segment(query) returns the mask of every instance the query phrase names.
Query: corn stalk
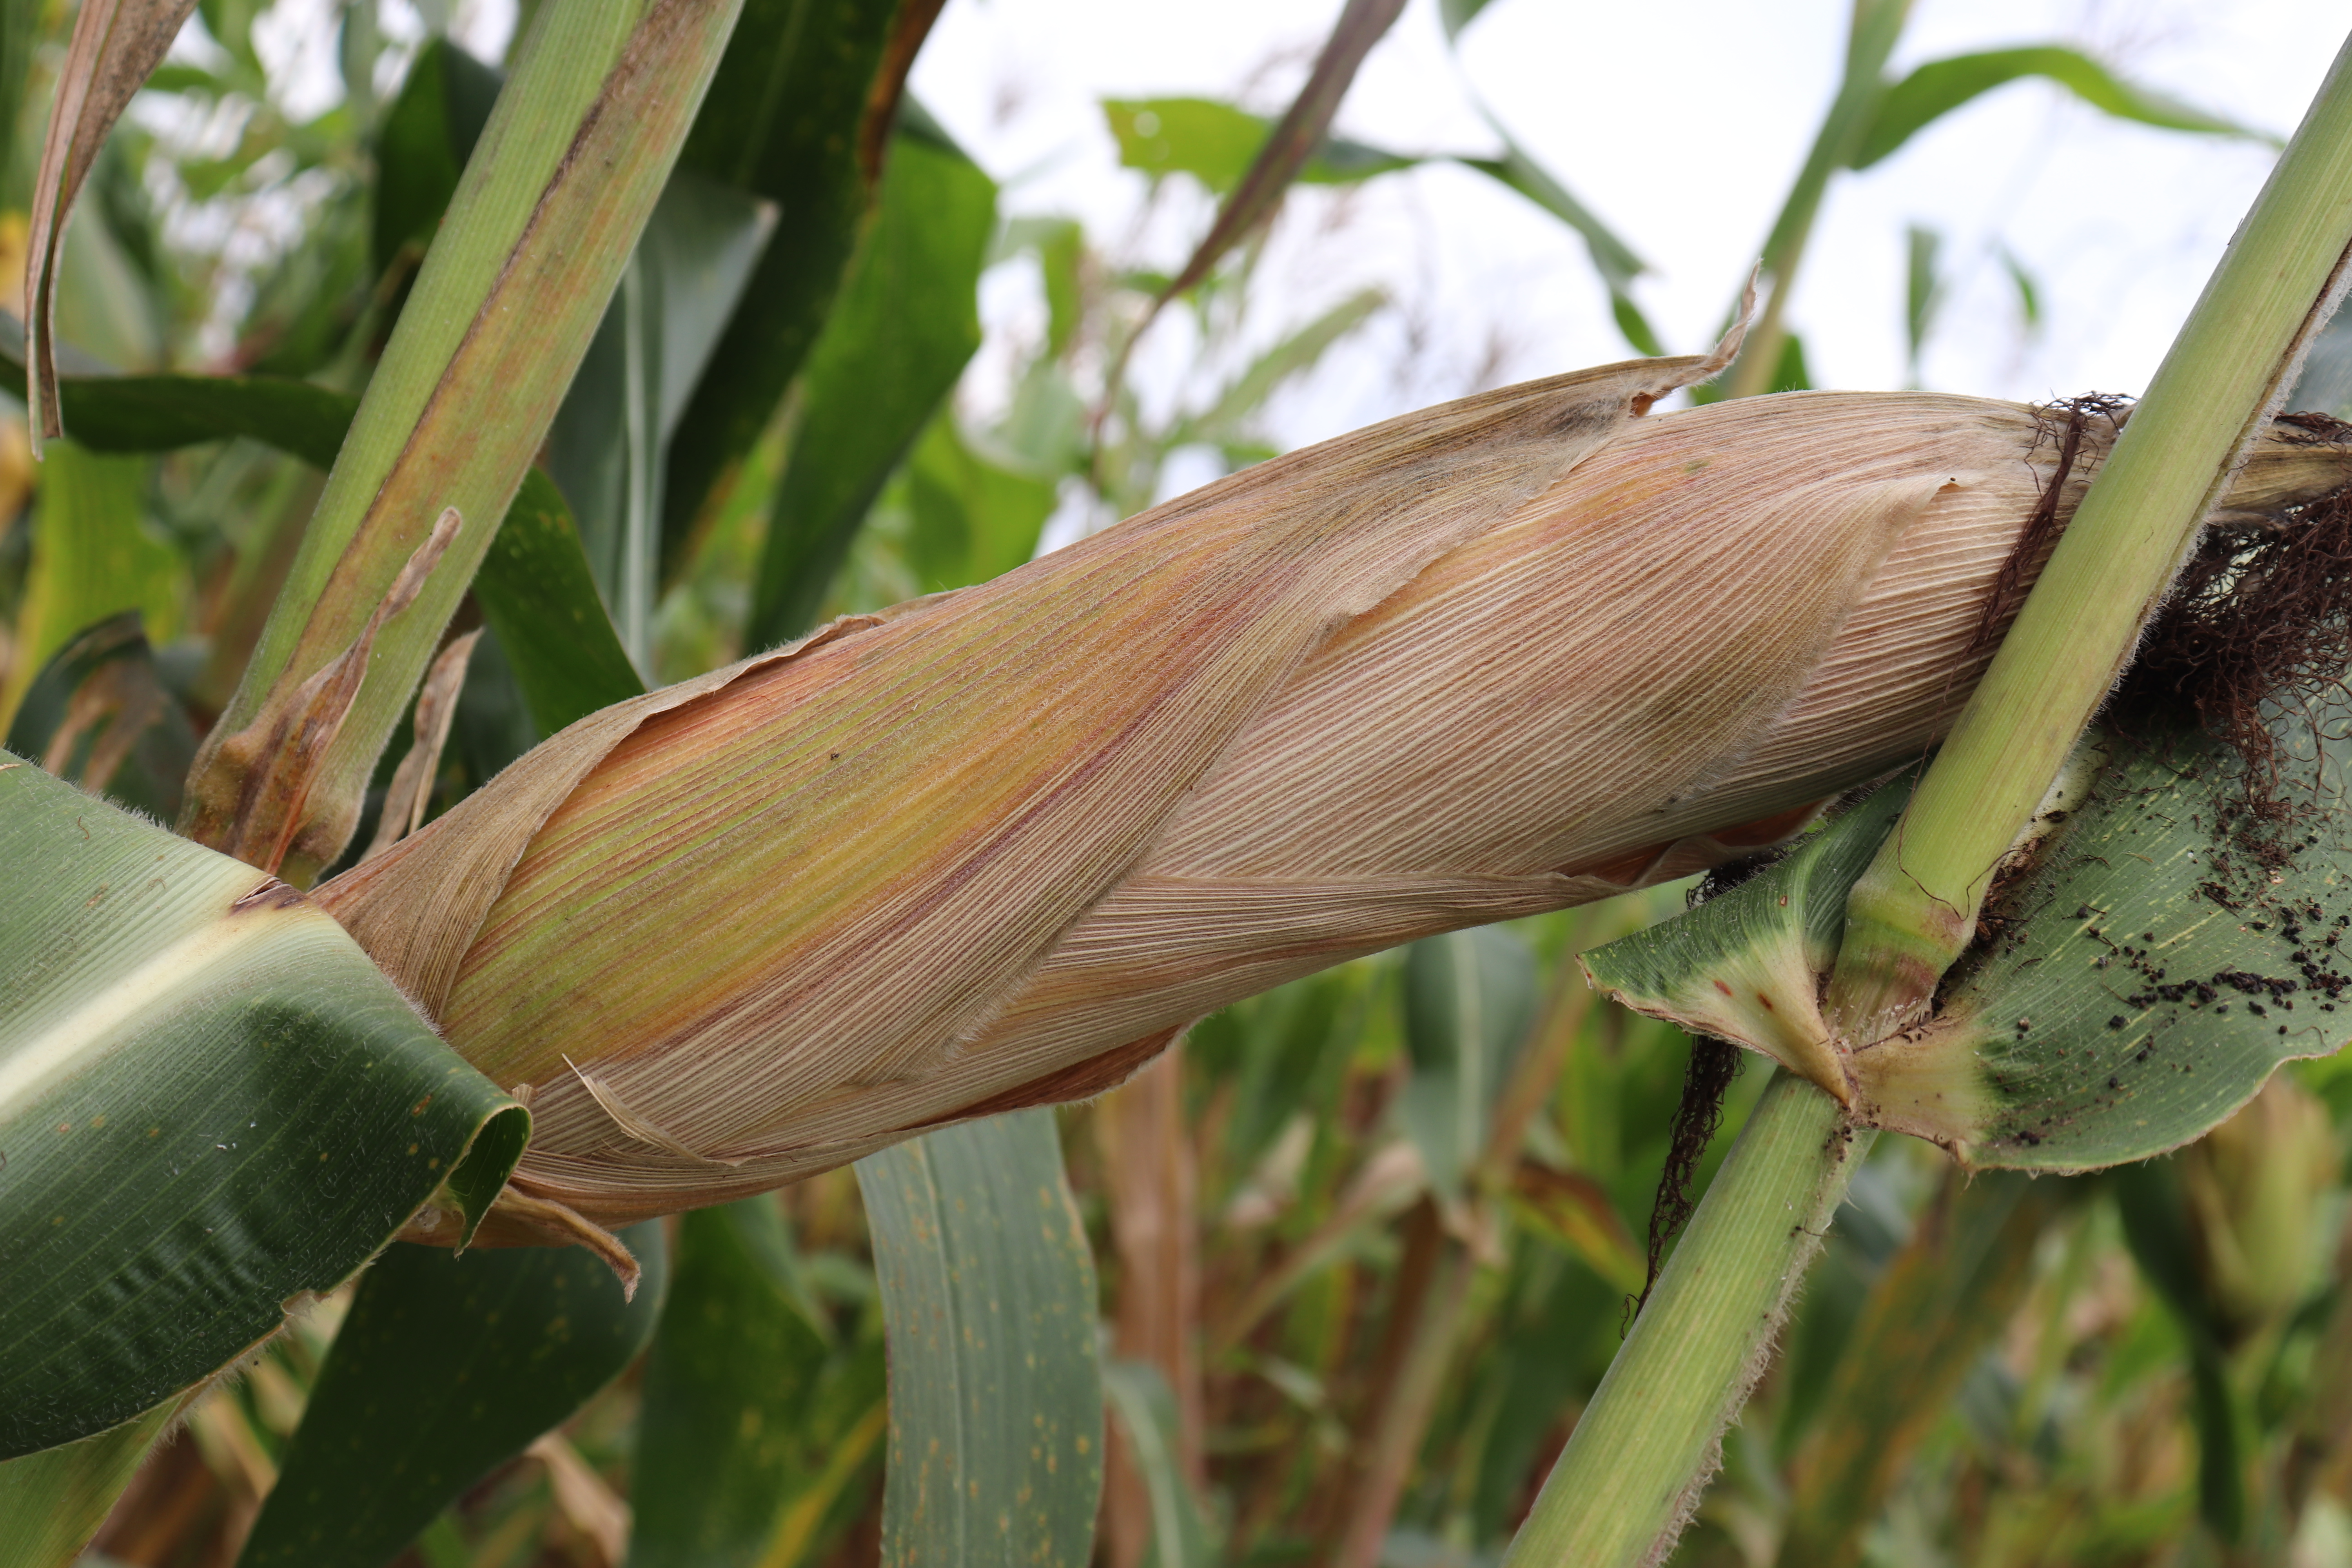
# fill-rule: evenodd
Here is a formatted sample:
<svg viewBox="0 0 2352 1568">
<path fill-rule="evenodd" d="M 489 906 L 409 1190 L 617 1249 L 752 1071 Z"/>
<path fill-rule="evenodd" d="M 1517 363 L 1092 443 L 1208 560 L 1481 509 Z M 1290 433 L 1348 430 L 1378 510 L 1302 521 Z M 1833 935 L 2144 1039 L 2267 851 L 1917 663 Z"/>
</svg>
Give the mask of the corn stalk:
<svg viewBox="0 0 2352 1568">
<path fill-rule="evenodd" d="M 1854 890 L 1826 1005 L 1830 1026 L 1857 1046 L 1883 1038 L 1918 1017 L 1948 967 L 1973 936 L 1977 913 L 1995 871 L 2123 668 L 2207 518 L 2221 500 L 2293 377 L 2302 349 L 2336 310 L 2352 233 L 2352 46 L 2335 66 L 2168 353 L 1987 672 L 1884 848 Z"/>
</svg>

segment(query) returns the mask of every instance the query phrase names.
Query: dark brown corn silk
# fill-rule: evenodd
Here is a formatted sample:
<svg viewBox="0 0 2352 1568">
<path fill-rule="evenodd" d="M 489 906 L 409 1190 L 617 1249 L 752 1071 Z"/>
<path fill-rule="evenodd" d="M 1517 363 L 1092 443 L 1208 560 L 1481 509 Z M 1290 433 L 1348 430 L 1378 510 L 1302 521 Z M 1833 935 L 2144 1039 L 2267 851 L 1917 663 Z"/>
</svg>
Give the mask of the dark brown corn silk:
<svg viewBox="0 0 2352 1568">
<path fill-rule="evenodd" d="M 2268 518 L 2218 522 L 2205 531 L 2146 635 L 2138 657 L 2119 688 L 2114 714 L 2128 732 L 2159 713 L 2193 711 L 2200 727 L 2240 753 L 2245 766 L 2241 837 L 2275 836 L 2294 816 L 2284 791 L 2293 763 L 2280 732 L 2341 723 L 2352 702 L 2345 677 L 2352 668 L 2352 491 L 2339 490 Z M 2341 444 L 2352 438 L 2352 426 L 2319 414 L 2291 414 L 2273 422 L 2282 434 L 2302 431 L 2312 443 Z"/>
<path fill-rule="evenodd" d="M 1713 1037 L 1696 1035 L 1671 1131 L 1668 1154 L 1659 1183 L 1648 1227 L 1646 1277 L 1640 1297 L 1630 1300 L 1622 1328 L 1628 1330 L 1657 1283 L 1667 1246 L 1691 1217 L 1696 1205 L 1692 1191 L 1700 1161 L 1722 1125 L 1726 1095 L 1745 1064 L 1740 1047 Z"/>
</svg>

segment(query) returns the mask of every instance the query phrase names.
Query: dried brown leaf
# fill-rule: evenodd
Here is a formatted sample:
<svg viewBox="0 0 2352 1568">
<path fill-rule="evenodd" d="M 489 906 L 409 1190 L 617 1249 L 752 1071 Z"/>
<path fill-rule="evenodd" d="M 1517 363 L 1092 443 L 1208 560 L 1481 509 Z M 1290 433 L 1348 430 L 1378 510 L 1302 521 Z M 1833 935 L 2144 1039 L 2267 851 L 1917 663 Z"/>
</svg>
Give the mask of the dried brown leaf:
<svg viewBox="0 0 2352 1568">
<path fill-rule="evenodd" d="M 453 639 L 430 667 L 415 705 L 412 747 L 395 769 L 380 812 L 377 830 L 362 860 L 371 859 L 422 826 L 473 649 L 482 635 L 479 627 Z"/>
<path fill-rule="evenodd" d="M 73 203 L 111 128 L 163 57 L 195 6 L 195 0 L 83 0 L 63 65 L 37 176 L 28 229 L 23 312 L 27 337 L 27 405 L 33 451 L 37 458 L 43 437 L 61 437 L 53 342 L 56 274 L 58 253 Z"/>
<path fill-rule="evenodd" d="M 378 635 L 388 619 L 409 608 L 463 525 L 457 509 L 446 508 L 376 605 L 355 640 L 244 729 L 219 741 L 214 753 L 233 760 L 242 782 L 236 809 L 213 847 L 275 874 L 305 818 L 302 811 L 333 743 L 362 689 Z"/>
</svg>

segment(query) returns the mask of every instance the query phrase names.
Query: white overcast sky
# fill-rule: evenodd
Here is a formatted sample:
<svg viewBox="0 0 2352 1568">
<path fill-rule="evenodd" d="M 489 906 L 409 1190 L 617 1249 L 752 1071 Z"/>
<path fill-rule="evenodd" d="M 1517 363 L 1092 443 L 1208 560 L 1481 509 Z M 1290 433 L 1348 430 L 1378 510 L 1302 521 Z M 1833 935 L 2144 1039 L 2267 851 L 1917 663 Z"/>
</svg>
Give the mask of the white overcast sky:
<svg viewBox="0 0 2352 1568">
<path fill-rule="evenodd" d="M 1818 385 L 1871 388 L 1906 385 L 1905 235 L 1913 223 L 1942 230 L 1951 284 L 1920 378 L 1930 388 L 2020 398 L 2142 389 L 2273 161 L 2268 145 L 2119 124 L 2036 79 L 1987 94 L 1870 171 L 1835 179 L 1791 309 Z M 1480 101 L 1651 265 L 1636 294 L 1673 352 L 1703 347 L 1750 265 L 1833 90 L 1847 20 L 1847 0 L 1687 0 L 1631 6 L 1588 0 L 1495 0 L 1450 50 L 1433 0 L 1410 0 L 1402 20 L 1371 54 L 1338 118 L 1341 133 L 1402 152 L 1496 152 Z M 1351 194 L 1297 192 L 1270 245 L 1255 332 L 1264 342 L 1360 287 L 1380 287 L 1396 305 L 1270 409 L 1270 435 L 1290 447 L 1477 387 L 1625 357 L 1580 240 L 1547 216 L 1476 174 L 1442 163 L 1385 177 Z M 1173 267 L 1212 216 L 1205 199 L 1179 187 L 1147 212 L 1142 177 L 1120 169 L 1097 103 L 1104 96 L 1203 95 L 1276 112 L 1302 78 L 1341 0 L 950 0 L 915 68 L 913 89 L 1003 185 L 1006 212 L 1076 216 L 1123 261 Z M 2089 49 L 2130 79 L 2279 137 L 2291 132 L 2352 23 L 2352 0 L 1918 0 L 1894 71 L 1962 51 L 2060 41 Z M 1011 344 L 1043 332 L 1035 275 L 1010 265 L 982 288 L 991 342 L 965 381 L 966 405 L 982 414 L 1003 395 Z M 1157 330 L 1135 375 L 1161 402 L 1183 395 L 1189 331 L 1180 320 Z M 453 5 L 452 30 L 484 54 L 503 49 L 514 0 L 426 0 Z M 2023 331 L 2002 255 L 2014 254 L 2040 284 L 2042 328 Z M 326 14 L 329 0 L 278 0 L 278 10 Z M 1177 467 L 1163 490 L 1211 477 Z"/>
<path fill-rule="evenodd" d="M 2029 80 L 1979 99 L 1866 174 L 1835 181 L 1790 313 L 1821 385 L 1885 388 L 1905 384 L 1905 229 L 1915 222 L 1942 229 L 1955 283 L 1923 371 L 1928 387 L 2013 397 L 2141 389 L 2273 160 L 2268 146 L 2116 123 L 2045 83 Z M 1339 116 L 1342 133 L 1401 151 L 1493 152 L 1479 100 L 1653 267 L 1637 295 L 1674 351 L 1706 341 L 1751 262 L 1833 89 L 1847 16 L 1843 0 L 1702 0 L 1631 6 L 1580 0 L 1496 0 L 1449 51 L 1432 0 L 1416 0 L 1370 57 Z M 1347 199 L 1315 190 L 1294 198 L 1267 263 L 1268 332 L 1368 282 L 1386 289 L 1401 308 L 1275 407 L 1275 435 L 1292 446 L 1496 380 L 1517 380 L 1625 356 L 1580 241 L 1546 216 L 1480 176 L 1444 164 L 1387 177 Z M 1205 204 L 1167 200 L 1139 232 L 1143 181 L 1119 169 L 1096 103 L 1102 96 L 1236 95 L 1264 111 L 1285 103 L 1339 8 L 1338 0 L 1192 0 L 1176 8 L 1124 0 L 950 0 L 915 70 L 914 89 L 1004 186 L 1008 211 L 1075 215 L 1130 256 L 1171 266 L 1208 220 Z M 2061 40 L 2090 48 L 2134 80 L 2280 136 L 2291 132 L 2352 22 L 2352 0 L 1919 0 L 1895 68 L 1971 49 Z M 1015 271 L 991 280 L 983 310 L 997 337 L 1036 330 L 1034 288 Z M 2006 246 L 2042 283 L 2044 330 L 2025 336 L 2000 252 Z M 992 363 L 985 355 L 966 394 L 985 405 Z M 1183 357 L 1181 328 L 1146 380 Z"/>
</svg>

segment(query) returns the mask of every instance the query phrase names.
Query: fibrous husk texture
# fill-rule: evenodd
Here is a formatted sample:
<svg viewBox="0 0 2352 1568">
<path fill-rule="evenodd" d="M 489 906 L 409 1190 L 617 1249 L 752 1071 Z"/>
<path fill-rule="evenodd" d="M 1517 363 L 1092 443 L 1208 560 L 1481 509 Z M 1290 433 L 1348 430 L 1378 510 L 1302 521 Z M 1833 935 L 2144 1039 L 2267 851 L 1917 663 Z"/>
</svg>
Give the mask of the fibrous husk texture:
<svg viewBox="0 0 2352 1568">
<path fill-rule="evenodd" d="M 1965 700 L 1981 665 L 1980 606 L 2056 470 L 2029 407 L 1937 395 L 1795 394 L 1649 416 L 1649 405 L 1708 366 L 1672 360 L 1624 363 L 1495 392 L 1387 423 L 1244 471 L 986 584 L 835 624 L 801 643 L 592 716 L 541 747 L 447 816 L 317 895 L 483 1071 L 530 1094 L 538 1128 L 517 1186 L 609 1223 L 756 1192 L 961 1116 L 1100 1092 L 1209 1009 L 1337 962 L 1441 931 L 1584 902 L 1701 868 L 1793 831 L 1823 799 L 1916 758 Z M 2062 483 L 2068 512 L 2106 447 L 2095 431 Z"/>
</svg>

